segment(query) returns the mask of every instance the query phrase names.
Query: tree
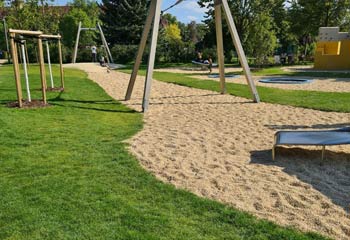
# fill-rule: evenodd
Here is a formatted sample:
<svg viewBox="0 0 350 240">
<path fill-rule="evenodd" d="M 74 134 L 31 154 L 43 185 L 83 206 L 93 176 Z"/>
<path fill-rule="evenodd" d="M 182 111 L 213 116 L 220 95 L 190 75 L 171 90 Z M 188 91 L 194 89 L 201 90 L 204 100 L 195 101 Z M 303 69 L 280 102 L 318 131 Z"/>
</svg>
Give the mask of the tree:
<svg viewBox="0 0 350 240">
<path fill-rule="evenodd" d="M 345 22 L 346 17 L 349 13 L 350 5 L 350 1 L 348 0 L 292 0 L 290 10 L 289 8 L 290 19 L 292 26 L 291 30 L 294 34 L 300 38 L 306 34 L 310 34 L 314 37 L 318 35 L 319 28 L 323 27 L 342 26 Z"/>
<path fill-rule="evenodd" d="M 228 1 L 230 9 L 233 14 L 234 21 L 243 46 L 247 55 L 256 55 L 260 50 L 258 49 L 270 49 L 267 45 L 276 46 L 276 26 L 273 17 L 272 10 L 281 4 L 281 1 L 273 0 L 231 0 L 233 1 Z M 210 29 L 204 39 L 207 45 L 212 46 L 216 45 L 214 10 L 213 1 L 209 0 L 199 0 L 200 7 L 208 7 L 207 16 L 205 22 Z M 223 21 L 224 35 L 223 37 L 226 53 L 230 52 L 233 48 L 231 36 L 227 26 L 226 21 Z M 266 55 L 270 54 L 270 50 L 264 54 Z M 254 32 L 260 33 L 255 35 Z M 265 42 L 260 40 L 265 39 Z M 260 21 L 267 21 L 266 23 Z"/>
<path fill-rule="evenodd" d="M 246 42 L 248 52 L 250 52 L 251 56 L 255 57 L 255 64 L 262 65 L 268 63 L 267 58 L 270 55 L 272 55 L 277 45 L 277 39 L 274 31 L 272 26 L 273 24 L 273 18 L 264 12 L 257 15 L 254 23 L 250 25 L 248 36 L 249 41 Z"/>
<path fill-rule="evenodd" d="M 138 44 L 140 40 L 144 24 L 148 13 L 148 9 L 150 0 L 102 0 L 102 4 L 99 5 L 102 12 L 100 16 L 101 21 L 104 23 L 102 27 L 105 33 L 107 40 L 113 44 Z"/>
</svg>

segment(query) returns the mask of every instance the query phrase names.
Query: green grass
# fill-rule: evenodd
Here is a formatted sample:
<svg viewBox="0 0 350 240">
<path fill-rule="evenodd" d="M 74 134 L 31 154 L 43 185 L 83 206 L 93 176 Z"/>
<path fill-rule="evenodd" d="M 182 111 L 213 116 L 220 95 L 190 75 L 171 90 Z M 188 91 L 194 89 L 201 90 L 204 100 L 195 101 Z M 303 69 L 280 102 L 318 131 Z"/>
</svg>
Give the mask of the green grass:
<svg viewBox="0 0 350 240">
<path fill-rule="evenodd" d="M 172 186 L 160 182 L 140 167 L 136 159 L 129 154 L 123 141 L 129 138 L 142 128 L 142 115 L 133 111 L 114 101 L 96 84 L 88 80 L 85 74 L 77 70 L 66 69 L 66 91 L 62 93 L 49 93 L 47 98 L 52 107 L 37 109 L 15 109 L 6 107 L 6 103 L 16 99 L 15 89 L 11 65 L 0 68 L 0 135 L 1 139 L 0 150 L 0 239 L 168 239 L 299 239 L 326 239 L 314 233 L 302 233 L 296 230 L 280 227 L 267 221 L 258 220 L 250 215 L 216 202 L 200 198 L 188 192 L 176 189 Z M 40 88 L 38 68 L 31 65 L 30 72 L 32 89 Z M 34 90 L 33 99 L 41 96 L 39 90 Z M 58 70 L 55 66 L 53 74 L 58 75 Z"/>
<path fill-rule="evenodd" d="M 257 88 L 261 99 L 264 102 L 307 108 L 325 111 L 346 112 L 350 112 L 350 93 L 338 92 L 322 92 L 314 91 L 294 90 L 290 90 L 258 86 Z M 154 72 L 154 78 L 157 80 L 180 85 L 195 88 L 220 92 L 220 87 L 218 82 L 213 80 L 201 80 L 194 78 L 187 74 L 172 73 L 166 72 Z M 227 93 L 230 94 L 246 98 L 251 98 L 251 94 L 247 85 L 232 83 L 227 83 L 226 85 Z M 140 70 L 139 75 L 145 75 L 145 70 Z M 131 70 L 123 70 L 123 72 L 131 73 Z"/>
<path fill-rule="evenodd" d="M 350 78 L 350 72 L 327 72 L 307 71 L 300 72 L 296 71 L 292 71 L 288 72 L 289 71 L 285 71 L 280 67 L 273 67 L 269 68 L 265 68 L 257 70 L 252 71 L 254 76 L 272 76 L 277 75 L 286 76 L 307 77 L 314 77 L 333 78 Z"/>
</svg>

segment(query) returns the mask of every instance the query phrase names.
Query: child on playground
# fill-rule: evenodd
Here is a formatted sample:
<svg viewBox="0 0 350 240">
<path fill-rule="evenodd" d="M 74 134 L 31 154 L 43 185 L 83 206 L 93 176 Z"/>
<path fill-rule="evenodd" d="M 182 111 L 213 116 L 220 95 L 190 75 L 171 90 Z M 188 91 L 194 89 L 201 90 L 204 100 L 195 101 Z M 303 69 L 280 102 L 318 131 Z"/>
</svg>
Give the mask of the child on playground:
<svg viewBox="0 0 350 240">
<path fill-rule="evenodd" d="M 92 62 L 97 62 L 97 48 L 94 44 L 91 48 L 92 58 Z"/>
</svg>

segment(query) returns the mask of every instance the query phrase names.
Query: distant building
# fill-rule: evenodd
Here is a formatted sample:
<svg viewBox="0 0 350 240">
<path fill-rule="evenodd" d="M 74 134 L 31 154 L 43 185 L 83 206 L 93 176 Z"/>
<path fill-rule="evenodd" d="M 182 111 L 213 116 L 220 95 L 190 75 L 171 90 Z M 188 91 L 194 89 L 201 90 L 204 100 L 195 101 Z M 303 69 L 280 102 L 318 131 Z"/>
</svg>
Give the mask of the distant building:
<svg viewBox="0 0 350 240">
<path fill-rule="evenodd" d="M 321 70 L 350 70 L 350 32 L 339 32 L 339 27 L 320 27 L 319 33 L 315 55 L 315 59 L 314 68 Z"/>
</svg>

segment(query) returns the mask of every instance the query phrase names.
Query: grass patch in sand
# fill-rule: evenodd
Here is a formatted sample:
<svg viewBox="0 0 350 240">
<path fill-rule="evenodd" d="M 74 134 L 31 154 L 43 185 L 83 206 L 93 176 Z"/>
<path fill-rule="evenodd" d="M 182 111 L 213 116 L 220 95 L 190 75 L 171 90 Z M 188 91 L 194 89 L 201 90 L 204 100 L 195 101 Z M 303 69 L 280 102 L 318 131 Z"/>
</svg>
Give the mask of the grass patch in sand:
<svg viewBox="0 0 350 240">
<path fill-rule="evenodd" d="M 5 103 L 16 100 L 14 79 L 11 66 L 1 67 L 0 137 L 0 239 L 167 239 L 298 239 L 326 239 L 314 233 L 302 233 L 296 230 L 280 227 L 267 221 L 259 220 L 249 215 L 219 203 L 197 197 L 192 194 L 156 180 L 151 174 L 142 169 L 136 159 L 127 152 L 125 141 L 142 128 L 142 115 L 131 110 L 110 98 L 98 85 L 87 79 L 87 75 L 78 70 L 66 69 L 66 91 L 62 93 L 48 93 L 48 100 L 52 107 L 37 109 L 21 109 L 7 108 Z M 40 88 L 38 67 L 30 66 L 30 75 L 32 89 Z M 33 99 L 41 96 L 39 90 L 33 90 Z M 54 66 L 54 74 L 58 77 L 58 69 Z"/>
<path fill-rule="evenodd" d="M 325 111 L 344 112 L 350 112 L 350 106 L 349 101 L 350 97 L 350 93 L 334 92 L 322 92 L 314 91 L 294 90 L 290 90 L 267 87 L 257 86 L 258 91 L 262 101 L 267 103 L 280 104 Z M 161 81 L 176 84 L 189 87 L 220 92 L 220 87 L 218 82 L 213 80 L 202 80 L 195 78 L 193 78 L 186 74 L 163 72 L 154 72 L 154 79 Z M 226 83 L 227 93 L 237 96 L 251 99 L 251 95 L 247 85 L 234 83 Z M 145 70 L 140 70 L 139 75 L 145 75 Z M 131 73 L 131 70 L 123 70 L 123 72 Z"/>
</svg>

